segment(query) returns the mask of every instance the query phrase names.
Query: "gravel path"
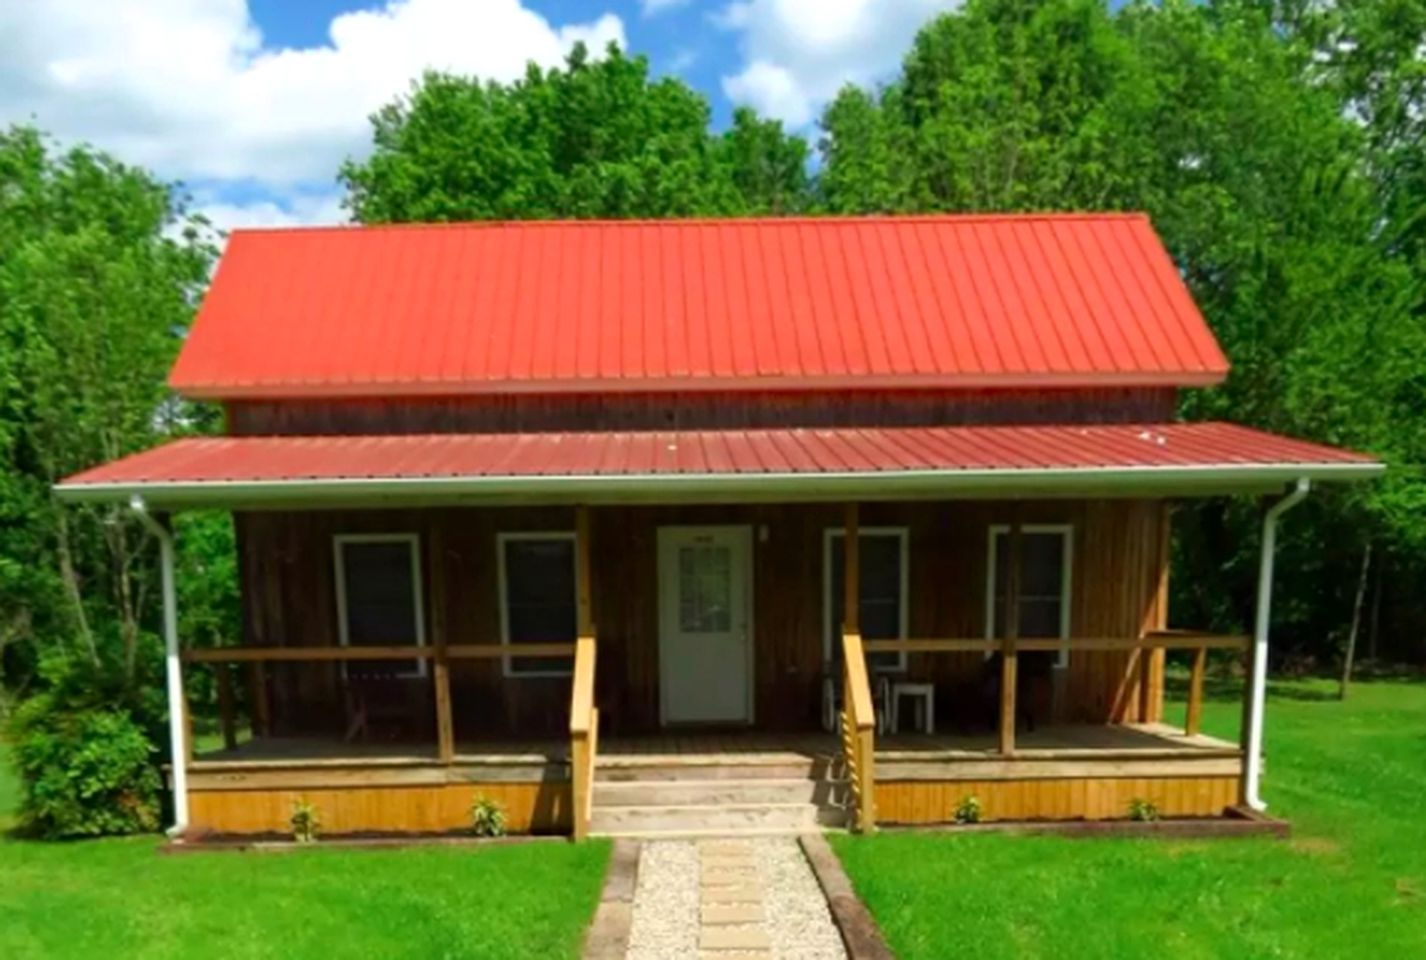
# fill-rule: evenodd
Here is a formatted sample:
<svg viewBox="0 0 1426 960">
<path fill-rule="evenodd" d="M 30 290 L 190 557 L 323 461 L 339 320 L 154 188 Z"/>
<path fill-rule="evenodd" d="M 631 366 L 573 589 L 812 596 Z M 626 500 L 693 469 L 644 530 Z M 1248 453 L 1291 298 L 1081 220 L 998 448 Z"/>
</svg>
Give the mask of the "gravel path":
<svg viewBox="0 0 1426 960">
<path fill-rule="evenodd" d="M 783 960 L 845 960 L 845 951 L 819 885 L 794 838 L 772 838 L 644 842 L 642 849 L 627 957 L 631 960 L 779 958 Z"/>
</svg>

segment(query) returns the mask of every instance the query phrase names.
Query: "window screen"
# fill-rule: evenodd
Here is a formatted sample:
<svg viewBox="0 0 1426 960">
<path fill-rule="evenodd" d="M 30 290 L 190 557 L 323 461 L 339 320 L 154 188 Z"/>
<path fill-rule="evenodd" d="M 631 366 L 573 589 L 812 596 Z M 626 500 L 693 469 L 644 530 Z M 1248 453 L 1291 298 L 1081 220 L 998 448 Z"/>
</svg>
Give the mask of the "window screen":
<svg viewBox="0 0 1426 960">
<path fill-rule="evenodd" d="M 387 646 L 416 645 L 421 643 L 413 541 L 404 539 L 339 541 L 344 602 L 346 643 L 351 646 Z M 352 661 L 349 670 L 365 673 L 420 673 L 423 664 L 414 661 Z"/>
<path fill-rule="evenodd" d="M 864 640 L 900 639 L 904 599 L 902 566 L 904 533 L 899 532 L 864 532 L 859 535 L 860 561 L 859 608 L 861 632 Z M 833 668 L 839 670 L 842 662 L 842 643 L 845 586 L 845 567 L 844 536 L 836 532 L 830 539 L 830 572 L 827 602 Z M 902 655 L 895 653 L 878 653 L 867 656 L 872 669 L 894 670 L 902 667 Z"/>
<path fill-rule="evenodd" d="M 508 538 L 503 541 L 506 640 L 513 645 L 525 643 L 571 643 L 575 641 L 577 628 L 574 540 L 562 538 Z M 509 658 L 509 671 L 513 674 L 567 674 L 573 670 L 572 658 L 522 657 Z"/>
</svg>

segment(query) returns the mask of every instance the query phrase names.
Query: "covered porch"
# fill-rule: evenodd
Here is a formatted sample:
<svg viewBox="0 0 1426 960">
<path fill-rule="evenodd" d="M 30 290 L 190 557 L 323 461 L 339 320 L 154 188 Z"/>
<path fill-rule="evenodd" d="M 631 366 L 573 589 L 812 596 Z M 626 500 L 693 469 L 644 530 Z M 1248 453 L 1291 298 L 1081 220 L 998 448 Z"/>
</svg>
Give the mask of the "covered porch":
<svg viewBox="0 0 1426 960">
<path fill-rule="evenodd" d="M 130 496 L 163 545 L 174 749 L 171 771 L 181 827 L 239 833 L 279 831 L 298 798 L 318 804 L 333 832 L 451 830 L 463 826 L 476 796 L 504 803 L 515 831 L 589 833 L 598 795 L 625 772 L 665 779 L 770 771 L 823 781 L 846 826 L 949 821 L 963 798 L 975 795 L 988 819 L 1125 817 L 1130 800 L 1150 800 L 1167 816 L 1213 816 L 1232 803 L 1257 804 L 1262 688 L 1275 519 L 1306 494 L 1310 480 L 1376 468 L 1310 445 L 1175 424 L 1170 427 L 970 428 L 375 438 L 395 467 L 356 462 L 372 452 L 373 438 L 228 438 L 174 457 L 157 450 L 60 488 L 73 497 Z M 1249 492 L 1267 496 L 1257 631 L 1252 639 L 1167 630 L 1168 510 L 1181 497 Z M 247 642 L 231 649 L 184 649 L 174 621 L 171 541 L 161 513 L 196 505 L 228 507 L 238 516 Z M 1203 679 L 1212 649 L 1250 657 L 1243 743 L 1229 744 L 1200 734 Z M 224 749 L 195 753 L 185 703 L 184 671 L 214 670 Z M 1168 650 L 1189 651 L 1189 705 L 1180 727 L 1165 726 L 1162 671 Z"/>
</svg>

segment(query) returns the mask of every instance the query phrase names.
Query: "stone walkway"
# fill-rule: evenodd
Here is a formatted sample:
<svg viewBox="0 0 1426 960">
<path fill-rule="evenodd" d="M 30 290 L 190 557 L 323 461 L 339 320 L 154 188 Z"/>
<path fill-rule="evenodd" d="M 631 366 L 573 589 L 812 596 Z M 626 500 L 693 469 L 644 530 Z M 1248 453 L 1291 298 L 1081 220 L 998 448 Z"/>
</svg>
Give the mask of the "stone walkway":
<svg viewBox="0 0 1426 960">
<path fill-rule="evenodd" d="M 789 960 L 844 960 L 846 954 L 820 887 L 794 838 L 769 838 L 647 842 L 642 847 L 627 958 L 631 960 L 675 960 L 682 957 L 703 960 L 752 960 L 758 958 Z"/>
</svg>

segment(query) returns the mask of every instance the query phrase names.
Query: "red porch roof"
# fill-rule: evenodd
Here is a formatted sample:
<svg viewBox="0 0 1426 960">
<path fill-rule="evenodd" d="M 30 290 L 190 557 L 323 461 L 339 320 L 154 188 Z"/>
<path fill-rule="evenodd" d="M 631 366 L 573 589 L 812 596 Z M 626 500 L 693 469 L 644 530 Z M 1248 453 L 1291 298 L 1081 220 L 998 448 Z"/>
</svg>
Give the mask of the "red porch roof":
<svg viewBox="0 0 1426 960">
<path fill-rule="evenodd" d="M 180 392 L 199 397 L 452 394 L 472 392 L 775 388 L 1204 385 L 1222 380 L 1229 365 L 1147 218 L 1135 213 L 619 222 L 531 222 L 235 231 L 169 382 Z"/>
<path fill-rule="evenodd" d="M 210 437 L 182 439 L 69 477 L 56 490 L 67 499 L 114 499 L 138 494 L 156 500 L 208 501 L 373 496 L 491 496 L 656 499 L 721 493 L 789 498 L 811 495 L 950 494 L 975 488 L 994 494 L 1046 495 L 1064 487 L 1141 492 L 1146 484 L 1211 492 L 1277 485 L 1299 478 L 1344 479 L 1375 474 L 1383 468 L 1371 457 L 1223 423 L 1068 426 L 998 426 L 519 434 L 290 437 Z"/>
</svg>

